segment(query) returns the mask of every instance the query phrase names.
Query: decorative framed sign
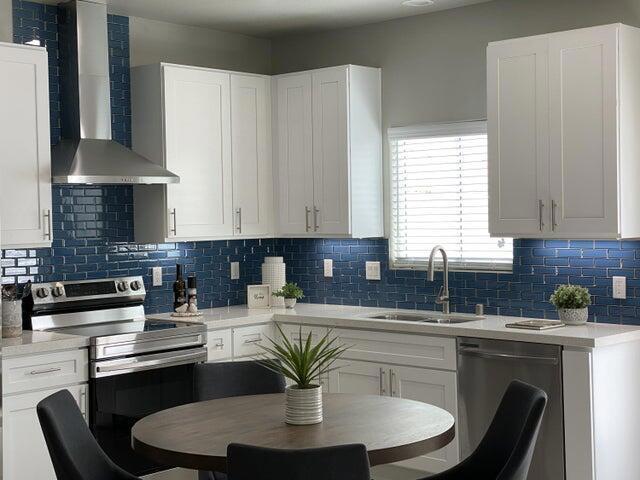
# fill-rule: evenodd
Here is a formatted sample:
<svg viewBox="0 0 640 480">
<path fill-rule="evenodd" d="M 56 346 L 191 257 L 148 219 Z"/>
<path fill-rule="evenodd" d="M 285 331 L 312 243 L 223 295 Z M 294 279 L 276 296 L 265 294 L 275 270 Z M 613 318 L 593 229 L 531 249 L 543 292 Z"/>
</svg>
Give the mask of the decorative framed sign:
<svg viewBox="0 0 640 480">
<path fill-rule="evenodd" d="M 249 309 L 262 308 L 269 308 L 271 305 L 271 285 L 248 285 L 247 288 L 247 303 Z"/>
</svg>

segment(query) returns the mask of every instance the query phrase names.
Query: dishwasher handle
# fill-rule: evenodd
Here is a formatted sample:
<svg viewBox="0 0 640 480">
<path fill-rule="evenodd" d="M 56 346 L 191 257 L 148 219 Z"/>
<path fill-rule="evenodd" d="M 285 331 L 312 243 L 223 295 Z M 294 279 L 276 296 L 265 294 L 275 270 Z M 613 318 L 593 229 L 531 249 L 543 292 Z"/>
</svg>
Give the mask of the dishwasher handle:
<svg viewBox="0 0 640 480">
<path fill-rule="evenodd" d="M 550 357 L 527 355 L 512 354 L 486 351 L 465 347 L 458 347 L 458 353 L 459 355 L 476 357 L 486 359 L 509 360 L 517 360 L 533 363 L 557 365 L 559 362 L 559 358 L 555 357 Z"/>
</svg>

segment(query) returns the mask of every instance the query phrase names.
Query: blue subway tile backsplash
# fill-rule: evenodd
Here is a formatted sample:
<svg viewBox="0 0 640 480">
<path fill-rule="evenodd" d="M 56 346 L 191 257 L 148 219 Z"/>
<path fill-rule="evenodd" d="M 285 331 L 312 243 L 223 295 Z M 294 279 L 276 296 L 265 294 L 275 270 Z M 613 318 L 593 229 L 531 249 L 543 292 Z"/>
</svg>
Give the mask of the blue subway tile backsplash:
<svg viewBox="0 0 640 480">
<path fill-rule="evenodd" d="M 305 291 L 305 302 L 415 309 L 436 309 L 435 297 L 443 276 L 438 275 L 435 282 L 427 282 L 426 271 L 389 270 L 388 240 L 274 239 L 195 242 L 159 244 L 135 244 L 133 232 L 133 196 L 131 186 L 53 186 L 53 217 L 54 239 L 52 249 L 3 250 L 0 262 L 3 283 L 35 281 L 78 280 L 142 274 L 148 291 L 146 306 L 148 312 L 169 311 L 172 303 L 171 286 L 177 262 L 184 264 L 187 273 L 195 273 L 199 280 L 199 305 L 206 307 L 241 304 L 246 302 L 246 285 L 261 282 L 260 265 L 266 255 L 284 256 L 288 280 L 297 282 Z M 453 311 L 472 312 L 476 303 L 484 303 L 486 313 L 493 314 L 555 318 L 555 309 L 547 300 L 557 285 L 569 282 L 587 286 L 594 297 L 589 318 L 600 322 L 640 323 L 640 241 L 548 240 L 514 240 L 514 264 L 512 273 L 487 273 L 453 272 L 450 281 Z M 37 37 L 46 46 L 49 54 L 50 80 L 51 140 L 53 145 L 60 140 L 60 100 L 59 91 L 58 12 L 57 7 L 18 0 L 13 0 L 14 42 L 23 44 Z M 126 146 L 131 147 L 131 121 L 129 63 L 129 22 L 126 16 L 108 15 L 108 24 L 111 89 L 112 129 L 114 139 Z M 627 300 L 612 299 L 611 278 L 614 274 L 627 277 Z M 365 261 L 381 261 L 381 281 L 365 281 Z M 151 269 L 155 266 L 164 266 L 163 287 L 151 287 Z M 230 280 L 230 261 L 241 261 L 241 280 Z M 323 261 L 326 257 L 334 260 L 334 277 L 323 277 Z"/>
</svg>

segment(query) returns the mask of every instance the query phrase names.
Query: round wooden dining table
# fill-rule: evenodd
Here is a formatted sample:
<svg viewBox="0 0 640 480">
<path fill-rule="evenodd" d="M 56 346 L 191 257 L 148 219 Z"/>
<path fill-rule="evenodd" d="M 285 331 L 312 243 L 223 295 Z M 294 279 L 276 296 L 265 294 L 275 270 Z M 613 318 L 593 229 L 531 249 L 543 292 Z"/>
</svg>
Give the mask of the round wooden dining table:
<svg viewBox="0 0 640 480">
<path fill-rule="evenodd" d="M 436 406 L 416 401 L 391 397 L 337 393 L 323 395 L 324 421 L 318 424 L 303 426 L 288 425 L 284 421 L 285 394 L 273 394 L 224 398 L 184 405 L 152 414 L 138 421 L 132 429 L 132 447 L 136 452 L 163 465 L 203 470 L 226 471 L 226 451 L 231 442 L 271 448 L 288 449 L 314 448 L 356 443 L 361 443 L 366 446 L 372 466 L 413 458 L 439 449 L 447 445 L 455 436 L 454 419 L 450 413 Z"/>
</svg>

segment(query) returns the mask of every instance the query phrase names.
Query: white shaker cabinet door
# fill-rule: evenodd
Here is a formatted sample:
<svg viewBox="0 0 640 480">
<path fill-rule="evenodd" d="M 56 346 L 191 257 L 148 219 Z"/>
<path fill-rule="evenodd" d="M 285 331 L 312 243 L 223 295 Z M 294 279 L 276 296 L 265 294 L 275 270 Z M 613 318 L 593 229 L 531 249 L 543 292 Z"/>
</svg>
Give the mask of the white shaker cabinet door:
<svg viewBox="0 0 640 480">
<path fill-rule="evenodd" d="M 492 235 L 538 236 L 548 229 L 549 218 L 548 191 L 549 160 L 548 145 L 548 83 L 547 79 L 548 41 L 545 37 L 489 45 L 487 52 L 487 75 L 488 95 L 487 99 L 488 127 L 489 195 L 489 230 Z"/>
<path fill-rule="evenodd" d="M 277 152 L 277 164 L 279 219 L 279 232 L 285 234 L 303 234 L 312 232 L 313 198 L 314 200 L 313 184 L 312 77 L 308 72 L 300 74 L 277 78 L 277 135 L 278 141 Z"/>
<path fill-rule="evenodd" d="M 618 173 L 617 40 L 617 25 L 606 26 L 560 33 L 551 35 L 549 43 L 550 125 L 550 177 L 552 209 L 552 231 L 556 236 L 609 237 L 615 238 L 618 232 Z"/>
<path fill-rule="evenodd" d="M 167 185 L 168 238 L 214 238 L 218 236 L 229 236 L 233 234 L 230 94 L 230 74 L 193 68 L 164 66 L 164 116 L 166 141 L 166 168 L 180 177 L 180 183 Z"/>
<path fill-rule="evenodd" d="M 36 479 L 41 480 L 57 480 L 36 412 L 36 405 L 46 397 L 62 389 L 69 390 L 78 404 L 87 421 L 88 394 L 86 384 L 72 386 L 3 397 L 3 443 L 3 480 L 12 480 Z"/>
<path fill-rule="evenodd" d="M 314 193 L 313 230 L 324 235 L 330 234 L 345 235 L 350 234 L 349 181 L 348 107 L 348 71 L 347 66 L 313 71 L 313 175 Z"/>
<path fill-rule="evenodd" d="M 47 52 L 43 48 L 19 46 L 0 45 L 0 143 L 2 150 L 0 157 L 0 188 L 3 200 L 0 205 L 2 247 L 35 247 L 50 246 L 52 238 L 51 209 L 51 191 L 50 136 Z"/>
<path fill-rule="evenodd" d="M 389 375 L 387 366 L 371 362 L 351 361 L 338 360 L 335 364 L 337 368 L 329 373 L 329 391 L 332 393 L 341 393 L 375 395 L 383 395 L 385 396 L 389 394 Z"/>
<path fill-rule="evenodd" d="M 452 414 L 457 423 L 457 377 L 455 372 L 450 372 L 400 366 L 389 366 L 389 372 L 391 395 L 395 397 L 419 401 L 440 407 Z M 401 462 L 398 464 L 406 467 L 436 473 L 452 467 L 458 463 L 459 457 L 457 435 L 447 446 L 441 449 L 416 458 Z"/>
<path fill-rule="evenodd" d="M 233 186 L 234 231 L 235 235 L 264 235 L 272 232 L 272 195 L 273 187 L 270 142 L 271 133 L 270 128 L 269 104 L 270 100 L 270 81 L 264 77 L 231 74 L 231 115 Z"/>
</svg>

